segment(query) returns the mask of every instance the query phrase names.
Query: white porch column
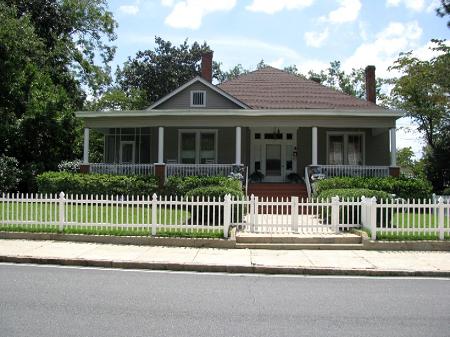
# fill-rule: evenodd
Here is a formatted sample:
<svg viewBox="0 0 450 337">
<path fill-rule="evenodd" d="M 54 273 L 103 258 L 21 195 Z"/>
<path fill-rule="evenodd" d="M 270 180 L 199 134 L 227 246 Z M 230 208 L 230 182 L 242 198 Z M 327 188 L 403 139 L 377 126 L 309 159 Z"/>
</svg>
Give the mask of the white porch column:
<svg viewBox="0 0 450 337">
<path fill-rule="evenodd" d="M 318 128 L 316 127 L 312 127 L 312 165 L 317 165 L 318 163 Z"/>
<path fill-rule="evenodd" d="M 391 167 L 395 167 L 397 166 L 396 159 L 396 129 L 395 127 L 390 129 L 390 135 L 391 157 L 391 161 L 390 165 Z"/>
<path fill-rule="evenodd" d="M 159 127 L 158 132 L 158 163 L 160 164 L 164 163 L 164 127 Z"/>
<path fill-rule="evenodd" d="M 241 127 L 237 126 L 239 127 L 236 127 L 236 143 L 235 156 L 236 154 L 235 160 L 235 164 L 237 165 L 241 165 Z"/>
<path fill-rule="evenodd" d="M 90 129 L 88 128 L 84 128 L 84 139 L 83 158 L 83 164 L 88 164 L 89 162 L 89 135 Z"/>
</svg>

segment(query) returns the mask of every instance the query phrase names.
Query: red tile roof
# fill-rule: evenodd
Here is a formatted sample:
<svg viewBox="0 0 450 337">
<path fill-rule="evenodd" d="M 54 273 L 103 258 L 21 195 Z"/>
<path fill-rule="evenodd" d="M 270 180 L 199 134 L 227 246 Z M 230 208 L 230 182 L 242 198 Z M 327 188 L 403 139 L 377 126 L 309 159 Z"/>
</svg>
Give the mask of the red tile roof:
<svg viewBox="0 0 450 337">
<path fill-rule="evenodd" d="M 254 109 L 353 109 L 357 110 L 364 109 L 383 109 L 375 104 L 343 93 L 320 84 L 314 81 L 268 66 L 259 70 L 246 74 L 240 76 L 235 79 L 224 82 L 218 85 L 218 87 Z"/>
</svg>

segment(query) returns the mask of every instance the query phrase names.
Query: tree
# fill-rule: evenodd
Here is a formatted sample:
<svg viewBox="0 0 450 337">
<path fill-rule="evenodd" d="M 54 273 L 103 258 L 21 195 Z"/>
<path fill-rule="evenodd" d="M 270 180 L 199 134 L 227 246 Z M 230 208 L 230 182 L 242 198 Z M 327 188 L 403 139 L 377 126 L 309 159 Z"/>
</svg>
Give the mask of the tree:
<svg viewBox="0 0 450 337">
<path fill-rule="evenodd" d="M 417 126 L 419 131 L 423 133 L 428 146 L 434 149 L 436 140 L 443 126 L 449 122 L 449 111 L 450 79 L 448 75 L 450 72 L 450 47 L 440 40 L 432 40 L 435 45 L 430 49 L 441 54 L 428 61 L 422 61 L 412 55 L 412 52 L 402 53 L 400 56 L 389 69 L 398 71 L 403 75 L 398 78 L 392 80 L 393 88 L 391 92 L 390 103 L 393 106 L 404 111 L 407 117 L 410 117 Z"/>
<path fill-rule="evenodd" d="M 447 15 L 450 15 L 450 0 L 441 0 L 441 6 L 436 9 L 436 12 L 438 16 L 443 17 Z M 450 29 L 450 19 L 447 23 L 447 25 Z"/>
<path fill-rule="evenodd" d="M 155 37 L 156 46 L 154 50 L 139 51 L 134 58 L 130 58 L 125 63 L 122 68 L 118 68 L 116 72 L 118 86 L 129 96 L 133 90 L 142 90 L 145 94 L 146 105 L 149 105 L 200 74 L 200 61 L 203 53 L 210 51 L 210 47 L 205 42 L 201 45 L 195 42 L 190 46 L 186 40 L 178 46 L 174 46 L 171 42 L 166 41 L 159 37 Z M 219 65 L 214 62 L 213 69 L 213 78 L 217 79 Z"/>
<path fill-rule="evenodd" d="M 115 38 L 113 30 L 116 25 L 103 0 L 38 0 L 34 1 L 14 0 L 0 0 L 0 79 L 0 154 L 16 157 L 23 172 L 24 181 L 21 188 L 28 190 L 32 189 L 35 174 L 47 170 L 56 169 L 59 161 L 73 159 L 75 155 L 79 129 L 73 111 L 82 108 L 85 97 L 84 88 L 94 93 L 101 91 L 103 86 L 109 83 L 109 64 L 115 49 L 107 44 Z M 102 61 L 101 66 L 95 63 L 99 57 Z"/>
<path fill-rule="evenodd" d="M 365 77 L 365 70 L 361 68 L 357 69 L 352 69 L 348 75 L 344 70 L 341 69 L 341 61 L 332 61 L 326 71 L 322 70 L 318 73 L 313 71 L 309 71 L 307 76 L 309 79 L 313 79 L 324 85 L 328 86 L 352 96 L 360 98 L 364 98 L 366 94 Z M 384 98 L 381 91 L 382 86 L 386 81 L 380 78 L 376 78 L 376 94 L 378 98 Z"/>
<path fill-rule="evenodd" d="M 217 77 L 217 79 L 220 83 L 225 81 L 234 79 L 241 75 L 246 74 L 250 72 L 250 70 L 246 69 L 240 64 L 237 65 L 225 72 L 220 70 L 220 68 L 221 64 L 219 62 L 219 71 Z"/>
<path fill-rule="evenodd" d="M 423 160 L 414 160 L 414 153 L 411 147 L 404 147 L 406 148 L 397 149 L 397 164 L 400 168 L 402 174 L 407 176 L 411 176 L 423 178 L 425 177 L 423 164 Z"/>
<path fill-rule="evenodd" d="M 440 193 L 445 188 L 450 186 L 450 125 L 447 125 L 442 129 L 438 138 L 435 143 L 434 148 L 426 148 L 423 159 L 424 163 L 424 170 L 427 177 L 431 182 L 435 191 Z"/>
</svg>

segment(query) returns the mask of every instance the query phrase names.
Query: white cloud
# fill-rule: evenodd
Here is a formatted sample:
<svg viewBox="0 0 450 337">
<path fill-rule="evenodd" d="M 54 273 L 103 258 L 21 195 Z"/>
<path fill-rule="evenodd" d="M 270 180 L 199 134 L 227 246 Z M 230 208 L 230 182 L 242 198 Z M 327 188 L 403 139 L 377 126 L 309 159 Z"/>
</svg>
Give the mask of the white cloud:
<svg viewBox="0 0 450 337">
<path fill-rule="evenodd" d="M 300 9 L 308 7 L 312 5 L 315 0 L 254 0 L 251 4 L 246 7 L 247 10 L 255 12 L 262 12 L 268 14 L 273 14 L 280 11 L 285 10 L 289 10 Z"/>
<path fill-rule="evenodd" d="M 166 17 L 165 22 L 168 25 L 174 28 L 181 28 L 198 29 L 201 25 L 204 16 L 217 11 L 230 11 L 236 4 L 236 0 L 222 0 L 218 1 L 204 0 L 190 0 L 178 1 L 174 6 L 174 1 L 162 0 L 161 3 L 165 6 L 172 7 L 172 12 Z"/>
<path fill-rule="evenodd" d="M 283 57 L 281 57 L 271 62 L 269 62 L 269 65 L 276 68 L 280 69 L 283 68 L 284 63 L 285 61 Z"/>
<path fill-rule="evenodd" d="M 441 1 L 439 0 L 432 0 L 431 2 L 426 9 L 426 12 L 429 13 L 435 12 L 437 8 L 439 8 L 441 5 Z"/>
<path fill-rule="evenodd" d="M 340 5 L 337 9 L 332 11 L 323 19 L 332 23 L 338 23 L 353 22 L 358 18 L 360 10 L 362 6 L 360 0 L 339 0 Z"/>
<path fill-rule="evenodd" d="M 329 31 L 327 27 L 323 32 L 305 32 L 304 34 L 304 38 L 307 45 L 313 47 L 317 48 L 322 46 L 325 41 L 328 37 L 329 35 Z"/>
<path fill-rule="evenodd" d="M 417 48 L 420 38 L 422 34 L 422 30 L 417 21 L 403 23 L 397 22 L 392 22 L 383 30 L 377 34 L 375 39 L 371 42 L 366 42 L 360 45 L 350 57 L 343 63 L 344 69 L 349 70 L 352 68 L 357 68 L 364 67 L 369 64 L 374 64 L 377 68 L 377 75 L 381 77 L 388 77 L 393 75 L 388 72 L 387 68 L 392 65 L 394 61 L 398 58 L 399 53 Z"/>
<path fill-rule="evenodd" d="M 423 0 L 387 0 L 386 2 L 386 6 L 389 7 L 397 7 L 401 5 L 399 4 L 402 4 L 407 8 L 411 10 L 419 12 L 422 11 L 425 7 L 425 1 Z"/>
<path fill-rule="evenodd" d="M 132 15 L 137 15 L 139 12 L 139 4 L 138 2 L 132 5 L 122 5 L 119 7 L 119 11 L 125 14 Z"/>
</svg>

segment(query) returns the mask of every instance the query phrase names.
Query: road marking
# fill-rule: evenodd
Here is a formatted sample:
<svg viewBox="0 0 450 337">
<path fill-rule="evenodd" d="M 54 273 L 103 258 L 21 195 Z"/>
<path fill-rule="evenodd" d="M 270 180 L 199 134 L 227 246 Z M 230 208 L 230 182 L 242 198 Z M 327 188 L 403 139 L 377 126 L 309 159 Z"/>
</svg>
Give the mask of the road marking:
<svg viewBox="0 0 450 337">
<path fill-rule="evenodd" d="M 195 275 L 221 276 L 236 277 L 254 277 L 277 278 L 307 278 L 330 279 L 368 279 L 375 280 L 379 279 L 388 280 L 439 280 L 450 281 L 450 278 L 442 277 L 437 277 L 407 276 L 368 276 L 346 275 L 309 275 L 287 274 L 272 274 L 250 273 L 237 273 L 215 272 L 182 271 L 160 270 L 136 269 L 109 268 L 105 267 L 77 266 L 71 266 L 51 265 L 41 264 L 19 263 L 1 262 L 0 266 L 28 267 L 41 268 L 73 269 L 82 270 L 95 270 L 104 271 L 123 272 L 146 273 L 182 274 Z"/>
</svg>

